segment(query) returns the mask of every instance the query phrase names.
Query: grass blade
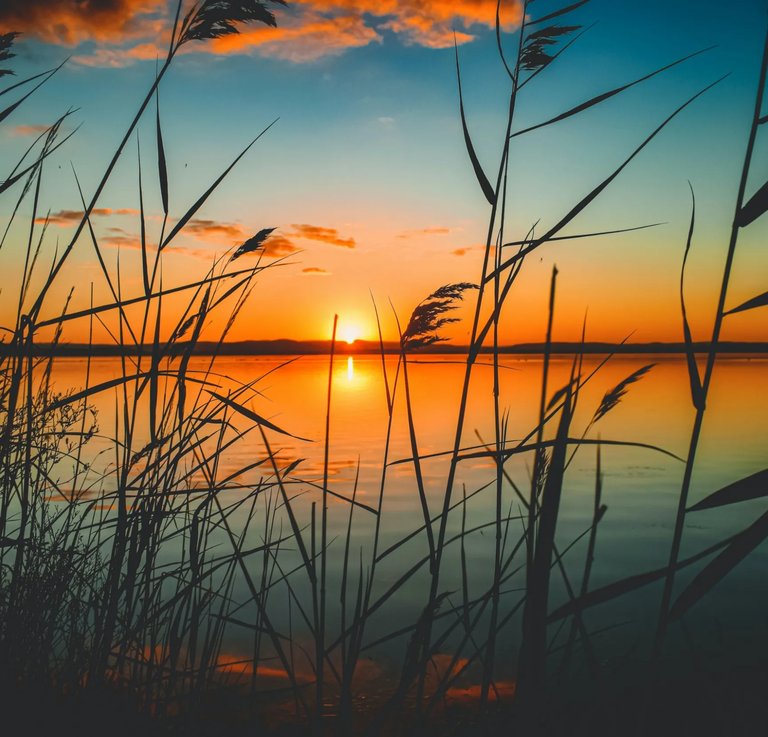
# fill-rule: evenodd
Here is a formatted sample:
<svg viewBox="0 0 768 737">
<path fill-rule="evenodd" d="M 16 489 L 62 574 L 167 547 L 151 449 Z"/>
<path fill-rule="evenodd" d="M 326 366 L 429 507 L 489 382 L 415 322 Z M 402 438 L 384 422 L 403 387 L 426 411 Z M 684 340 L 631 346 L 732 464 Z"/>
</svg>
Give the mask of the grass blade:
<svg viewBox="0 0 768 737">
<path fill-rule="evenodd" d="M 49 69 L 49 70 L 39 73 L 18 82 L 0 91 L 0 96 L 2 96 L 9 92 L 17 88 L 42 77 L 54 71 L 53 69 Z"/>
<path fill-rule="evenodd" d="M 634 575 L 591 591 L 584 596 L 572 600 L 551 612 L 548 617 L 548 622 L 550 623 L 597 605 L 608 602 L 664 578 L 667 574 L 668 566 L 648 572 Z M 696 562 L 727 546 L 734 538 L 730 538 L 714 545 L 676 564 L 676 569 L 679 570 Z"/>
<path fill-rule="evenodd" d="M 768 468 L 732 483 L 712 493 L 696 504 L 688 508 L 689 512 L 715 508 L 768 496 Z"/>
<path fill-rule="evenodd" d="M 149 278 L 149 274 L 147 252 L 146 225 L 143 191 L 142 174 L 140 146 L 137 135 L 138 153 L 138 182 L 139 204 L 140 232 L 140 241 L 142 265 L 142 276 L 145 296 L 149 296 L 151 289 Z"/>
<path fill-rule="evenodd" d="M 766 182 L 741 209 L 738 214 L 736 221 L 736 225 L 742 228 L 748 226 L 762 215 L 768 210 L 768 182 Z"/>
<path fill-rule="evenodd" d="M 37 322 L 37 328 L 41 328 L 91 316 L 97 314 L 123 308 L 167 295 L 175 294 L 192 289 L 196 289 L 207 284 L 260 271 L 268 267 L 256 267 L 207 277 L 202 280 L 154 292 L 150 295 L 136 297 L 96 306 L 92 308 L 70 313 L 65 315 L 61 315 Z"/>
<path fill-rule="evenodd" d="M 58 66 L 46 74 L 44 78 L 20 99 L 0 112 L 0 123 L 6 119 L 10 115 L 44 84 L 62 68 L 66 62 L 66 60 Z"/>
<path fill-rule="evenodd" d="M 627 233 L 656 227 L 667 224 L 660 222 L 658 223 L 652 223 L 640 226 L 588 233 L 582 233 L 564 236 L 556 236 L 549 239 L 551 241 L 556 241 L 573 240 L 619 234 Z M 524 246 L 530 243 L 530 239 L 524 240 L 512 241 L 502 244 L 502 248 Z"/>
<path fill-rule="evenodd" d="M 465 114 L 463 99 L 459 61 L 458 48 L 455 38 L 454 39 L 457 77 L 460 107 L 460 113 L 465 143 L 471 163 L 479 184 L 487 201 L 493 206 L 496 201 L 496 195 L 495 191 L 484 172 L 476 154 L 467 125 Z"/>
<path fill-rule="evenodd" d="M 768 292 L 762 293 L 764 294 L 759 295 L 724 313 L 724 315 L 728 315 L 764 306 L 768 306 Z"/>
<path fill-rule="evenodd" d="M 156 132 L 157 144 L 158 172 L 162 203 L 164 214 L 168 217 L 169 209 L 168 176 L 166 159 L 160 117 L 159 90 L 156 90 Z"/>
<path fill-rule="evenodd" d="M 700 97 L 717 85 L 730 75 L 726 74 L 701 89 L 679 106 L 657 126 L 629 156 L 625 159 L 623 163 L 599 184 L 543 235 L 533 240 L 512 257 L 501 264 L 492 272 L 486 276 L 486 281 L 493 279 L 497 272 L 505 270 L 527 256 L 532 251 L 555 236 L 595 200 L 666 126 L 685 109 Z"/>
<path fill-rule="evenodd" d="M 527 21 L 526 25 L 531 26 L 543 23 L 575 10 L 580 7 L 586 4 L 590 0 L 579 0 L 579 1 L 544 16 L 535 20 Z"/>
<path fill-rule="evenodd" d="M 515 137 L 561 121 L 567 119 L 603 102 L 672 68 L 714 48 L 709 47 L 690 54 L 662 67 L 631 82 L 598 95 L 556 116 L 545 121 L 512 133 L 510 137 Z"/>
<path fill-rule="evenodd" d="M 688 320 L 684 294 L 685 270 L 694 232 L 696 204 L 694 191 L 689 181 L 689 186 L 691 190 L 692 205 L 690 225 L 681 269 L 680 284 L 680 298 L 684 337 L 686 348 L 686 356 L 692 400 L 695 408 L 704 411 L 705 399 L 701 379 L 695 357 L 692 336 Z"/>
<path fill-rule="evenodd" d="M 29 173 L 36 169 L 45 160 L 57 150 L 63 146 L 77 131 L 79 127 L 64 137 L 61 141 L 50 147 L 46 147 L 41 153 L 37 160 L 16 174 L 11 176 L 0 183 L 0 194 L 7 190 Z M 52 128 L 58 125 L 60 121 L 57 122 Z"/>
<path fill-rule="evenodd" d="M 246 407 L 225 396 L 213 391 L 206 390 L 211 395 L 224 404 L 230 407 L 243 416 L 251 420 L 259 425 L 270 429 L 277 433 L 289 436 L 302 441 L 311 442 L 311 441 L 288 432 L 282 429 Z"/>
<path fill-rule="evenodd" d="M 213 183 L 198 199 L 188 210 L 176 224 L 169 234 L 161 244 L 160 250 L 164 249 L 183 228 L 187 223 L 196 213 L 212 193 L 221 183 L 236 165 L 257 141 L 276 123 L 278 119 L 276 119 L 260 132 L 241 152 Z"/>
<path fill-rule="evenodd" d="M 751 526 L 732 538 L 728 547 L 702 570 L 676 600 L 669 613 L 669 621 L 675 621 L 681 617 L 697 602 L 729 573 L 740 562 L 768 537 L 768 512 L 763 515 Z"/>
</svg>

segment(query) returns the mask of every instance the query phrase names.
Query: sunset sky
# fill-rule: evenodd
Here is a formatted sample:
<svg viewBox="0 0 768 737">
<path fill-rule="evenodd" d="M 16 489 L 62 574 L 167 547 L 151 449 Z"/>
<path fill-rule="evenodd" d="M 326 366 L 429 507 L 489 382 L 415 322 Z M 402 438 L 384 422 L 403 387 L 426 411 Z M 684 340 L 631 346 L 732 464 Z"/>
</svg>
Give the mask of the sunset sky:
<svg viewBox="0 0 768 737">
<path fill-rule="evenodd" d="M 249 152 L 166 253 L 165 284 L 203 275 L 213 257 L 267 227 L 276 227 L 265 260 L 287 256 L 279 267 L 265 271 L 230 339 L 324 338 L 338 312 L 343 336 L 375 337 L 371 291 L 385 314 L 386 338 L 395 337 L 388 299 L 404 321 L 417 302 L 442 283 L 479 280 L 489 208 L 474 178 L 462 137 L 453 54 L 453 29 L 458 37 L 468 123 L 485 170 L 494 180 L 505 126 L 508 82 L 495 50 L 495 0 L 295 0 L 286 8 L 275 6 L 278 29 L 249 25 L 239 34 L 184 50 L 161 85 L 160 106 L 169 165 L 171 214 L 178 219 L 250 140 L 277 117 L 279 121 Z M 759 0 L 647 2 L 593 0 L 561 21 L 593 27 L 521 93 L 515 129 L 524 128 L 699 49 L 717 47 L 574 118 L 516 138 L 512 147 L 508 237 L 522 237 L 537 220 L 542 231 L 603 179 L 680 103 L 725 73 L 731 75 L 680 115 L 566 231 L 574 234 L 664 222 L 657 228 L 624 235 L 545 245 L 528 261 L 511 296 L 502 338 L 505 344 L 543 339 L 549 274 L 555 262 L 560 270 L 556 339 L 577 340 L 587 310 L 589 340 L 681 340 L 678 276 L 690 217 L 689 179 L 698 197 L 697 225 L 686 290 L 696 340 L 708 339 L 752 108 L 767 11 Z M 165 53 L 171 12 L 166 0 L 2 0 L 0 30 L 22 32 L 8 66 L 18 75 L 4 77 L 0 88 L 69 59 L 60 72 L 0 125 L 0 168 L 7 173 L 43 127 L 70 108 L 77 108 L 66 130 L 82 126 L 47 166 L 40 211 L 52 213 L 40 263 L 50 264 L 57 242 L 64 247 L 81 208 L 70 161 L 89 197 L 155 73 L 156 57 Z M 120 251 L 124 294 L 139 293 L 136 142 L 131 141 L 98 205 L 93 222 L 113 266 Z M 764 291 L 768 262 L 765 220 L 742 232 L 729 301 L 732 306 Z M 59 308 L 70 285 L 76 307 L 107 295 L 87 237 L 83 238 L 47 304 L 47 314 Z M 153 106 L 139 128 L 150 240 L 158 237 L 162 212 L 156 174 Z M 31 209 L 27 202 L 0 255 L 4 275 L 20 273 Z M 768 322 L 760 310 L 729 318 L 723 338 L 768 340 Z M 19 288 L 6 277 L 0 298 L 0 325 L 12 322 Z M 512 50 L 521 10 L 506 0 L 501 7 Z M 470 325 L 466 318 L 445 333 L 458 343 L 467 341 Z M 18 192 L 0 198 L 0 225 L 4 229 Z M 539 17 L 566 3 L 538 0 L 528 10 Z M 70 328 L 66 339 L 82 340 L 87 334 L 87 323 Z M 766 167 L 757 166 L 747 194 L 762 185 Z M 761 162 L 768 146 L 766 133 L 756 155 Z"/>
</svg>

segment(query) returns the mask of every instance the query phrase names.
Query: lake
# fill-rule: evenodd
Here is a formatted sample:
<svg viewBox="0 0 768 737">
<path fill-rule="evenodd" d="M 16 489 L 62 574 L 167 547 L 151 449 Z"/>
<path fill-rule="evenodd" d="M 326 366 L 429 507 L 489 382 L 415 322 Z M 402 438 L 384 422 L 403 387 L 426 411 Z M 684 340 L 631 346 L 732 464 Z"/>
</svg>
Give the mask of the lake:
<svg viewBox="0 0 768 737">
<path fill-rule="evenodd" d="M 693 418 L 686 363 L 675 356 L 616 356 L 605 363 L 581 390 L 571 435 L 644 444 L 666 451 L 620 445 L 601 445 L 602 501 L 608 508 L 599 525 L 590 588 L 666 565 L 683 469 L 687 451 Z M 354 606 L 360 570 L 368 572 L 382 477 L 388 423 L 387 396 L 380 356 L 342 355 L 333 364 L 328 473 L 329 502 L 328 641 L 340 632 L 339 593 L 351 496 L 359 502 L 351 522 L 348 608 Z M 266 429 L 267 438 L 282 470 L 296 462 L 287 483 L 305 540 L 310 540 L 312 503 L 320 515 L 329 361 L 324 355 L 294 358 L 238 356 L 217 359 L 209 388 L 219 393 L 252 382 L 256 393 L 243 404 L 271 423 L 306 441 Z M 721 487 L 765 468 L 768 454 L 768 358 L 746 356 L 721 358 L 716 368 L 690 496 L 691 504 Z M 423 482 L 431 516 L 440 512 L 450 459 L 442 454 L 452 447 L 464 368 L 462 356 L 427 355 L 410 358 L 408 366 L 416 440 L 422 460 Z M 422 531 L 377 563 L 372 602 L 386 592 L 416 563 L 423 562 L 368 618 L 363 653 L 374 676 L 396 672 L 410 633 L 387 637 L 416 621 L 425 605 L 428 591 L 427 542 Z M 708 643 L 717 631 L 731 653 L 749 654 L 749 638 L 763 631 L 768 594 L 763 584 L 768 548 L 763 544 L 697 605 L 685 620 L 696 637 Z M 461 462 L 452 493 L 453 504 L 471 496 L 464 508 L 458 503 L 450 515 L 446 539 L 452 540 L 465 525 L 464 551 L 469 599 L 483 595 L 493 578 L 496 495 L 494 460 L 478 457 Z M 553 571 L 550 609 L 566 601 L 565 577 L 579 590 L 595 494 L 597 447 L 580 445 L 568 464 L 556 540 L 563 557 L 563 571 Z M 423 513 L 414 472 L 402 380 L 398 382 L 381 506 L 379 554 L 423 526 Z M 655 584 L 586 612 L 585 621 L 602 661 L 647 649 L 660 603 L 660 586 Z M 540 356 L 505 356 L 500 369 L 500 407 L 508 416 L 506 435 L 509 443 L 527 437 L 538 423 L 542 361 Z M 267 464 L 239 472 L 265 457 L 265 446 L 250 420 L 233 413 L 233 426 L 250 431 L 222 454 L 216 477 L 229 479 L 221 498 L 237 498 L 273 472 Z M 687 515 L 682 557 L 690 555 L 751 525 L 765 510 L 764 499 Z M 296 545 L 286 544 L 279 551 L 280 570 L 288 574 L 293 587 L 277 587 L 269 602 L 273 618 L 283 629 L 291 616 L 291 639 L 300 645 L 307 635 L 300 608 L 309 608 L 306 577 Z M 474 371 L 462 445 L 477 450 L 494 438 L 492 368 L 482 356 Z M 513 678 L 521 616 L 514 616 L 524 586 L 521 551 L 511 561 L 502 594 L 501 614 L 511 613 L 497 645 L 498 678 Z M 507 555 L 522 534 L 524 510 L 511 483 L 529 495 L 532 453 L 513 455 L 505 464 L 502 500 Z M 462 551 L 458 538 L 445 549 L 440 590 L 447 592 L 443 622 L 454 627 L 443 643 L 447 655 L 461 638 L 458 610 L 463 599 Z M 244 577 L 239 577 L 231 595 L 242 603 L 225 635 L 227 653 L 248 653 L 254 637 L 247 625 L 255 616 Z M 655 364 L 608 415 L 589 426 L 604 394 L 637 369 Z M 86 359 L 56 359 L 53 374 L 57 390 L 85 385 Z M 251 511 L 242 507 L 229 518 L 235 528 L 252 518 L 247 547 L 264 539 L 267 494 Z M 115 422 L 115 389 L 93 396 L 101 427 L 108 435 Z M 90 363 L 92 386 L 121 375 L 120 360 L 100 357 Z M 572 357 L 554 357 L 550 371 L 549 396 L 569 381 Z M 108 468 L 115 453 L 110 442 L 96 438 L 87 447 L 96 468 Z M 189 375 L 204 375 L 210 359 L 192 358 Z M 397 356 L 385 358 L 390 391 L 396 378 Z M 604 357 L 586 356 L 582 376 L 589 376 Z M 703 564 L 696 564 L 677 576 L 678 591 Z M 150 440 L 138 418 L 134 449 Z M 552 627 L 552 652 L 567 635 Z M 262 576 L 261 558 L 253 560 L 253 577 Z M 289 523 L 280 509 L 278 525 L 286 535 Z M 170 561 L 179 551 L 172 545 L 162 553 Z M 209 544 L 226 548 L 228 539 L 223 535 Z M 204 487 L 205 479 L 197 472 L 192 483 Z"/>
</svg>

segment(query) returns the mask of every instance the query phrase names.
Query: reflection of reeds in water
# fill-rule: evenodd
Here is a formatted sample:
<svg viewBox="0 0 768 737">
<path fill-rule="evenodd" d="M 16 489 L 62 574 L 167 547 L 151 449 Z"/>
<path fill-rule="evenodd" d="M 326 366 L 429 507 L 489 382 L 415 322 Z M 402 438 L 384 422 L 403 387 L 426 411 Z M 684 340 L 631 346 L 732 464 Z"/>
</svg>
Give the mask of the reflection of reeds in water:
<svg viewBox="0 0 768 737">
<path fill-rule="evenodd" d="M 580 114 L 697 55 L 693 53 L 527 129 L 515 130 L 518 94 L 577 40 L 580 26 L 558 24 L 587 0 L 535 17 L 531 0 L 525 0 L 514 60 L 505 53 L 499 2 L 497 32 L 500 57 L 510 81 L 509 109 L 496 176 L 489 180 L 472 143 L 459 77 L 460 116 L 471 165 L 491 209 L 480 282 L 442 286 L 416 307 L 400 336 L 401 349 L 393 376 L 387 369 L 378 314 L 387 421 L 376 502 L 360 502 L 358 463 L 331 458 L 334 322 L 322 466 L 303 463 L 300 438 L 256 411 L 259 376 L 244 384 L 217 375 L 214 355 L 204 371 L 192 371 L 189 362 L 211 316 L 228 309 L 218 342 L 221 346 L 252 290 L 272 228 L 265 228 L 221 258 L 198 282 L 169 286 L 163 271 L 163 253 L 261 135 L 252 141 L 174 224 L 169 213 L 173 174 L 168 171 L 159 104 L 160 82 L 183 44 L 237 32 L 238 23 L 275 23 L 268 9 L 253 0 L 205 0 L 176 14 L 168 53 L 89 201 L 79 189 L 84 214 L 47 274 L 40 273 L 48 218 L 38 218 L 44 167 L 69 136 L 61 137 L 68 111 L 37 139 L 0 186 L 0 192 L 19 190 L 3 243 L 26 202 L 32 213 L 21 277 L 16 323 L 0 367 L 1 471 L 0 480 L 0 690 L 74 694 L 129 693 L 131 710 L 179 721 L 188 733 L 209 704 L 216 720 L 234 703 L 238 720 L 260 720 L 271 711 L 323 730 L 326 723 L 344 733 L 427 728 L 447 702 L 471 703 L 485 713 L 491 702 L 510 703 L 522 729 L 540 730 L 552 684 L 566 678 L 582 655 L 588 672 L 599 685 L 601 668 L 584 611 L 651 583 L 664 582 L 654 656 L 660 658 L 666 629 L 768 535 L 765 516 L 741 533 L 683 560 L 679 555 L 685 514 L 765 495 L 765 471 L 736 482 L 688 509 L 690 482 L 723 320 L 732 313 L 766 305 L 765 294 L 726 311 L 727 290 L 738 234 L 768 208 L 765 187 L 746 202 L 746 185 L 759 126 L 768 52 L 767 44 L 711 345 L 702 376 L 691 351 L 688 358 L 695 417 L 668 565 L 594 590 L 589 582 L 604 514 L 601 447 L 631 444 L 658 453 L 662 448 L 592 435 L 597 425 L 652 366 L 642 367 L 607 391 L 584 428 L 575 426 L 577 404 L 607 358 L 587 374 L 580 354 L 574 357 L 566 384 L 552 389 L 549 376 L 557 271 L 553 271 L 537 423 L 522 439 L 510 439 L 500 376 L 500 322 L 509 294 L 529 254 L 551 241 L 596 237 L 640 228 L 562 235 L 565 229 L 677 115 L 713 85 L 709 85 L 674 110 L 621 164 L 547 229 L 534 224 L 522 241 L 508 238 L 511 139 Z M 141 254 L 141 294 L 124 296 L 125 275 L 107 267 L 92 216 L 106 183 L 154 97 L 157 173 L 163 217 L 159 236 L 153 240 L 147 227 L 141 150 L 137 166 Z M 422 454 L 409 374 L 414 351 L 437 342 L 457 300 L 477 294 L 452 447 L 439 453 Z M 60 395 L 52 385 L 53 356 L 37 357 L 34 341 L 47 334 L 55 345 L 74 320 L 101 324 L 119 346 L 151 346 L 151 351 L 121 355 L 119 376 L 93 385 L 89 360 L 84 388 Z M 104 303 L 47 317 L 52 292 L 78 241 L 93 248 L 109 297 Z M 597 464 L 591 520 L 580 536 L 562 546 L 557 524 L 570 463 L 584 446 L 595 450 Z M 384 546 L 382 528 L 389 476 L 411 467 L 421 515 L 412 532 Z M 492 349 L 494 435 L 467 446 L 467 413 L 473 371 L 484 346 Z M 424 587 L 422 603 L 410 622 L 370 635 L 370 627 L 415 582 Z M 398 397 L 405 402 L 410 457 L 392 460 L 391 443 Z M 431 505 L 421 467 L 437 457 L 448 462 L 442 493 Z M 467 547 L 480 532 L 493 536 L 493 553 L 484 572 L 472 570 Z M 116 426 L 99 428 L 91 400 L 108 391 L 117 397 Z M 673 602 L 674 574 L 714 552 L 719 553 Z M 227 454 L 243 442 L 264 450 L 235 471 L 223 469 Z M 460 469 L 477 462 L 490 464 L 491 479 L 468 489 Z M 518 662 L 501 662 L 502 641 L 514 623 L 520 627 Z M 365 654 L 384 647 L 399 652 L 397 669 L 373 667 Z M 583 539 L 587 550 L 580 582 L 564 558 Z M 381 578 L 380 567 L 424 544 L 395 577 Z M 472 520 L 472 501 L 492 493 L 494 518 Z M 516 483 L 506 462 L 514 457 L 531 460 L 527 484 Z M 364 551 L 352 545 L 362 515 L 373 524 L 373 537 Z M 111 441 L 103 472 L 88 449 L 93 438 Z M 227 641 L 233 628 L 248 635 L 252 651 L 232 653 Z M 448 591 L 444 584 L 446 560 L 460 569 L 461 591 Z M 356 476 L 349 494 L 330 481 L 351 464 Z M 10 59 L 14 34 L 0 35 L 0 63 Z M 566 601 L 552 608 L 553 576 L 561 582 Z M 330 536 L 332 514 L 343 516 L 341 540 Z M 57 68 L 1 91 L 52 78 Z M 2 122 L 36 87 L 0 114 Z M 343 550 L 337 582 L 332 552 Z M 683 301 L 684 337 L 693 345 Z"/>
</svg>

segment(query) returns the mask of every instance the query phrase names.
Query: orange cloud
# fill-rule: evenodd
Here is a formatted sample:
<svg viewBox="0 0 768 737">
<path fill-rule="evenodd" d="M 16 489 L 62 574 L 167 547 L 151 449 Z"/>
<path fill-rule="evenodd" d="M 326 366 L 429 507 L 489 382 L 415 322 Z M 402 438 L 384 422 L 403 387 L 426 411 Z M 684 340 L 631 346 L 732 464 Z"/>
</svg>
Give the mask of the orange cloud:
<svg viewBox="0 0 768 737">
<path fill-rule="evenodd" d="M 167 0 L 3 0 L 0 4 L 0 27 L 35 36 L 49 42 L 72 47 L 85 40 L 93 40 L 101 42 L 123 42 L 134 39 L 157 37 L 167 26 Z"/>
<path fill-rule="evenodd" d="M 239 34 L 227 35 L 210 43 L 210 50 L 218 54 L 243 53 L 255 50 L 261 55 L 280 58 L 295 62 L 309 62 L 325 56 L 337 55 L 350 48 L 365 46 L 373 42 L 381 42 L 381 35 L 373 28 L 369 27 L 360 15 L 340 15 L 328 17 L 309 12 L 294 20 L 280 18 L 276 29 L 263 26 L 255 26 L 242 29 Z"/>
<path fill-rule="evenodd" d="M 105 245 L 111 247 L 124 249 L 141 250 L 141 242 L 139 237 L 128 234 L 126 235 L 112 235 L 99 239 L 100 245 Z"/>
<path fill-rule="evenodd" d="M 294 231 L 291 235 L 295 237 L 322 242 L 341 247 L 353 249 L 356 245 L 355 238 L 345 238 L 341 237 L 337 229 L 304 224 L 293 224 Z"/>
<path fill-rule="evenodd" d="M 485 251 L 485 245 L 473 245 L 475 246 L 463 247 L 455 249 L 450 252 L 452 255 L 459 256 L 463 256 L 471 252 L 476 251 Z"/>
<path fill-rule="evenodd" d="M 303 269 L 302 272 L 304 274 L 310 275 L 327 276 L 331 274 L 325 269 L 318 267 L 309 267 Z"/>
<path fill-rule="evenodd" d="M 191 219 L 184 228 L 184 232 L 193 236 L 201 240 L 219 242 L 223 240 L 232 241 L 243 240 L 249 237 L 246 230 L 239 223 L 223 223 L 205 219 Z"/>
<path fill-rule="evenodd" d="M 310 8 L 314 11 L 332 16 L 340 12 L 372 18 L 371 24 L 378 30 L 387 30 L 402 36 L 405 42 L 435 48 L 441 48 L 453 46 L 453 29 L 460 44 L 474 38 L 471 32 L 474 26 L 494 27 L 498 0 L 294 0 L 295 3 Z M 521 19 L 521 4 L 515 0 L 502 3 L 502 22 L 505 28 L 513 28 Z"/>
<path fill-rule="evenodd" d="M 254 234 L 239 223 L 229 223 L 203 219 L 191 219 L 184 229 L 185 234 L 191 235 L 199 240 L 230 245 L 235 245 L 249 238 Z M 262 248 L 254 252 L 254 254 L 270 258 L 274 258 L 288 255 L 299 250 L 292 240 L 280 234 L 273 234 L 267 238 Z"/>
<path fill-rule="evenodd" d="M 88 54 L 80 54 L 72 57 L 72 61 L 83 66 L 106 68 L 119 68 L 127 66 L 137 61 L 146 60 L 155 60 L 165 53 L 156 44 L 149 42 L 126 48 L 99 48 Z"/>
<path fill-rule="evenodd" d="M 396 236 L 401 239 L 409 239 L 421 236 L 430 235 L 446 235 L 454 232 L 454 229 L 446 227 L 429 227 L 424 229 L 405 231 Z"/>
<path fill-rule="evenodd" d="M 251 53 L 298 62 L 310 62 L 322 57 L 342 54 L 345 50 L 382 42 L 385 33 L 396 34 L 404 43 L 434 48 L 452 47 L 455 33 L 459 44 L 471 41 L 479 30 L 494 28 L 497 0 L 293 0 L 287 9 L 278 9 L 276 29 L 257 24 L 242 26 L 237 33 L 186 49 L 218 54 Z M 74 61 L 82 65 L 114 67 L 125 66 L 139 60 L 153 60 L 164 52 L 163 34 L 167 33 L 170 21 L 167 0 L 4 0 L 0 10 L 0 26 L 21 31 L 53 43 L 74 46 L 84 41 L 96 41 L 99 45 L 95 50 L 73 56 Z M 520 0 L 503 0 L 502 21 L 506 30 L 515 27 L 522 17 Z"/>
<path fill-rule="evenodd" d="M 79 224 L 83 216 L 83 211 L 67 210 L 62 210 L 48 215 L 48 223 L 52 225 L 57 225 L 63 227 L 73 226 Z M 135 209 L 127 208 L 114 209 L 110 208 L 94 208 L 91 212 L 91 217 L 101 217 L 119 215 L 138 215 L 139 211 Z M 43 217 L 39 217 L 34 221 L 38 224 L 44 224 L 47 218 Z"/>
<path fill-rule="evenodd" d="M 34 135 L 36 136 L 47 131 L 50 126 L 43 124 L 39 124 L 37 125 L 18 125 L 10 129 L 10 135 L 15 136 L 30 136 Z"/>
<path fill-rule="evenodd" d="M 266 241 L 261 252 L 264 256 L 274 258 L 289 255 L 300 250 L 289 238 L 281 235 L 271 235 Z"/>
</svg>

